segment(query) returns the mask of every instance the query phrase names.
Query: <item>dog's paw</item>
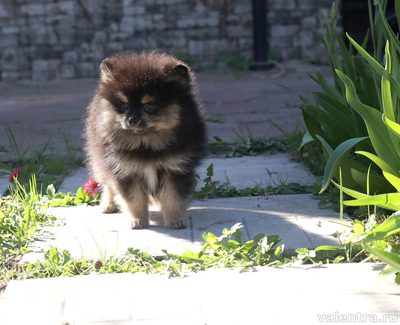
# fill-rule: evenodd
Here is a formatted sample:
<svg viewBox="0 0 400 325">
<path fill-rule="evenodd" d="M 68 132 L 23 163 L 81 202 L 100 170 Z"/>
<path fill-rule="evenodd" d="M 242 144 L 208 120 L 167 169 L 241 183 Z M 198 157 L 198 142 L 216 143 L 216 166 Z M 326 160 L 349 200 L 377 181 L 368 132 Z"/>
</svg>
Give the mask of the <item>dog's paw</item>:
<svg viewBox="0 0 400 325">
<path fill-rule="evenodd" d="M 166 228 L 175 229 L 179 229 L 188 227 L 189 221 L 188 223 L 188 218 L 178 218 L 166 221 L 165 222 L 165 226 Z"/>
<path fill-rule="evenodd" d="M 134 229 L 138 229 L 145 228 L 149 227 L 149 220 L 134 218 L 132 218 L 131 221 L 131 228 Z"/>
<path fill-rule="evenodd" d="M 112 213 L 116 213 L 119 212 L 119 207 L 114 204 L 109 204 L 107 205 L 101 205 L 101 213 L 106 214 Z"/>
</svg>

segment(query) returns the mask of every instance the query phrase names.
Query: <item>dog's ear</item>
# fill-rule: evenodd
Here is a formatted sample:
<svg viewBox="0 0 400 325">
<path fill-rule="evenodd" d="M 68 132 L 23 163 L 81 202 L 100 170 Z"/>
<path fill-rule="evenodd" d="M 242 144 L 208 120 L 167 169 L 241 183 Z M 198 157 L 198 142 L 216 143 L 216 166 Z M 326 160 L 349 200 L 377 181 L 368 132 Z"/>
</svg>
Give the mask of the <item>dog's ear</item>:
<svg viewBox="0 0 400 325">
<path fill-rule="evenodd" d="M 103 83 L 104 82 L 108 82 L 112 80 L 112 75 L 113 65 L 110 58 L 105 58 L 100 65 L 100 71 L 101 69 L 100 78 Z"/>
<path fill-rule="evenodd" d="M 167 80 L 169 81 L 173 81 L 177 82 L 182 85 L 187 86 L 189 83 L 189 71 L 187 66 L 180 64 L 176 66 L 171 70 L 167 73 Z"/>
</svg>

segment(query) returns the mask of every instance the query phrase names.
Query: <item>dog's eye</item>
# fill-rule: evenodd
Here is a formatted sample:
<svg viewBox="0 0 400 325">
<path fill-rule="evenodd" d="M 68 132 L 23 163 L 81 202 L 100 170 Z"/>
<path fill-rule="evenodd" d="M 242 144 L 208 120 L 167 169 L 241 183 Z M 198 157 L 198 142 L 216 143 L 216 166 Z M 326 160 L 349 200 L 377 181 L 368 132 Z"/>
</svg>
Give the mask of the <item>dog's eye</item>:
<svg viewBox="0 0 400 325">
<path fill-rule="evenodd" d="M 123 103 L 120 107 L 120 109 L 122 112 L 126 112 L 129 108 L 129 105 L 127 103 Z"/>
<path fill-rule="evenodd" d="M 145 104 L 143 107 L 146 112 L 150 113 L 154 111 L 155 107 L 153 104 Z"/>
</svg>

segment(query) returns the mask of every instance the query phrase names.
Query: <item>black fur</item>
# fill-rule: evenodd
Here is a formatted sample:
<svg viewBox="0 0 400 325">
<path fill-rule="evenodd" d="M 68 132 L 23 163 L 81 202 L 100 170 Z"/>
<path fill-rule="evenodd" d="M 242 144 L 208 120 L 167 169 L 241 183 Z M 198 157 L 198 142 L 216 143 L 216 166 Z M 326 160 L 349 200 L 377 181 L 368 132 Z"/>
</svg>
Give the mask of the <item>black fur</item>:
<svg viewBox="0 0 400 325">
<path fill-rule="evenodd" d="M 196 92 L 194 74 L 184 63 L 169 55 L 153 51 L 139 54 L 125 53 L 104 60 L 101 65 L 101 74 L 99 84 L 94 97 L 88 108 L 85 132 L 88 165 L 95 178 L 101 183 L 112 199 L 103 203 L 103 212 L 111 212 L 121 208 L 131 214 L 133 228 L 148 226 L 148 215 L 135 206 L 147 202 L 141 201 L 142 194 L 138 193 L 136 182 L 140 183 L 140 189 L 160 201 L 167 227 L 178 228 L 185 226 L 183 212 L 188 206 L 194 184 L 194 171 L 207 152 L 206 137 L 205 116 Z"/>
</svg>

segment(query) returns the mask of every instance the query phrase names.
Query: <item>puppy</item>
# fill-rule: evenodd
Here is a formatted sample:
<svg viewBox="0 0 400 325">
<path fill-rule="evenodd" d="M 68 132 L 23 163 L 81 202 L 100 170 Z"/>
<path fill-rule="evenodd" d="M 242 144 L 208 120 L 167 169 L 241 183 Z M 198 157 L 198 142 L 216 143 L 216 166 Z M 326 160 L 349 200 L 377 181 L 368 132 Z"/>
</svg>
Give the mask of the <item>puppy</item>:
<svg viewBox="0 0 400 325">
<path fill-rule="evenodd" d="M 123 53 L 104 60 L 100 66 L 101 72 L 98 86 L 93 99 L 87 109 L 85 132 L 88 165 L 93 175 L 102 185 L 103 189 L 101 207 L 103 213 L 126 212 L 131 216 L 131 228 L 143 228 L 149 226 L 149 196 L 153 197 L 163 213 L 166 228 L 182 228 L 188 225 L 187 213 L 195 183 L 195 169 L 207 153 L 205 115 L 197 97 L 194 74 L 188 66 L 169 55 L 154 51 L 138 54 L 134 53 Z"/>
</svg>

